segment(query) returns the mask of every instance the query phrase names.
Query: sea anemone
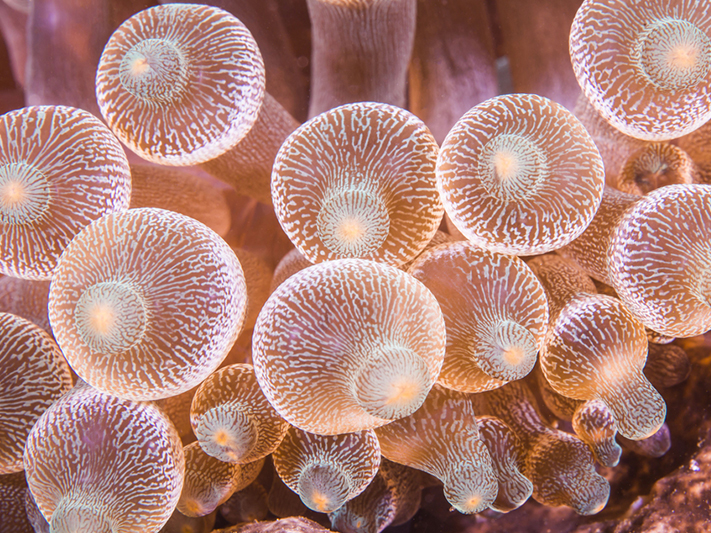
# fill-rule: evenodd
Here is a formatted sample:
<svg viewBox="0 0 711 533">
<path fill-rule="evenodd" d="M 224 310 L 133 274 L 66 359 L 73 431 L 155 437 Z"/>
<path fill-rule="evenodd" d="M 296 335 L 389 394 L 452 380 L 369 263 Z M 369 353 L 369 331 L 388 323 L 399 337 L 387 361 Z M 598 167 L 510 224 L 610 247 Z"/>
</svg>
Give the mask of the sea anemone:
<svg viewBox="0 0 711 533">
<path fill-rule="evenodd" d="M 444 484 L 444 495 L 456 510 L 467 514 L 481 512 L 493 503 L 497 495 L 498 485 L 489 451 L 479 436 L 474 409 L 467 395 L 435 385 L 421 408 L 409 416 L 375 430 L 381 445 L 383 456 L 394 462 L 422 470 L 434 476 Z"/>
<path fill-rule="evenodd" d="M 91 119 L 94 144 L 80 167 L 104 169 L 117 186 L 81 179 L 81 199 L 98 198 L 106 210 L 84 223 L 56 250 L 57 267 L 39 265 L 40 245 L 12 235 L 0 249 L 0 262 L 43 269 L 45 282 L 0 280 L 0 308 L 40 322 L 49 304 L 52 334 L 85 384 L 32 415 L 39 418 L 25 446 L 24 472 L 0 476 L 0 529 L 29 527 L 16 508 L 24 492 L 27 515 L 37 528 L 129 531 L 208 531 L 232 521 L 293 516 L 285 521 L 239 525 L 224 531 L 321 530 L 306 517 L 343 531 L 371 533 L 412 518 L 412 528 L 520 530 L 563 520 L 568 528 L 705 529 L 709 463 L 705 449 L 668 478 L 652 483 L 692 457 L 707 428 L 708 340 L 672 338 L 707 330 L 707 216 L 707 133 L 700 129 L 677 141 L 667 140 L 697 125 L 708 111 L 707 81 L 707 3 L 676 0 L 647 1 L 626 24 L 599 31 L 607 8 L 631 2 L 585 0 L 569 41 L 566 35 L 581 0 L 542 0 L 523 6 L 510 0 L 327 0 L 219 2 L 224 8 L 193 4 L 156 5 L 136 14 L 129 3 L 89 10 L 72 1 L 55 8 L 36 0 L 29 15 L 5 16 L 12 8 L 0 3 L 0 23 L 13 61 L 31 68 L 15 68 L 30 107 L 7 114 L 17 116 L 74 105 L 103 115 L 115 134 Z M 650 80 L 659 90 L 644 91 L 621 113 L 608 112 L 622 91 L 598 92 L 593 49 L 611 53 L 613 40 L 632 29 L 632 75 L 619 53 L 602 84 L 621 79 L 631 91 Z M 447 390 L 459 323 L 489 328 L 482 337 L 465 331 L 470 347 L 500 358 L 477 359 L 477 371 L 494 391 Z M 0 218 L 17 218 L 18 175 L 0 181 Z M 282 106 L 305 120 L 307 67 L 311 66 L 312 118 L 302 128 Z M 0 411 L 13 390 L 30 391 L 24 370 L 0 395 Z M 83 150 L 72 142 L 52 163 L 60 167 Z M 175 507 L 185 478 L 181 509 L 206 516 L 192 523 Z M 15 365 L 27 344 L 3 343 Z M 134 194 L 128 212 L 128 166 L 130 159 Z M 59 191 L 39 194 L 39 212 Z M 451 269 L 442 250 L 461 252 Z M 478 290 L 477 307 L 457 305 Z M 657 21 L 640 22 L 639 15 L 651 9 Z M 16 31 L 27 23 L 29 48 Z M 114 135 L 129 146 L 124 158 Z M 683 72 L 679 83 L 663 69 Z M 655 130 L 630 137 L 640 125 Z M 33 140 L 27 126 L 17 140 Z"/>
</svg>

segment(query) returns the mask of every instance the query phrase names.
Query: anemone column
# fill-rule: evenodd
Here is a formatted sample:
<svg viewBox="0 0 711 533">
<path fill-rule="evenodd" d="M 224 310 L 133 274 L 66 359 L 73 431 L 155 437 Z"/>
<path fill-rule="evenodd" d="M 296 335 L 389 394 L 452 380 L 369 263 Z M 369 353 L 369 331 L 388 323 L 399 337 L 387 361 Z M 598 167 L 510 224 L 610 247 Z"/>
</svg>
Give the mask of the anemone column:
<svg viewBox="0 0 711 533">
<path fill-rule="evenodd" d="M 407 71 L 414 40 L 416 17 L 416 0 L 308 0 L 313 38 L 311 99 L 309 113 L 311 117 L 339 105 L 361 101 L 376 101 L 404 107 L 406 100 Z"/>
</svg>

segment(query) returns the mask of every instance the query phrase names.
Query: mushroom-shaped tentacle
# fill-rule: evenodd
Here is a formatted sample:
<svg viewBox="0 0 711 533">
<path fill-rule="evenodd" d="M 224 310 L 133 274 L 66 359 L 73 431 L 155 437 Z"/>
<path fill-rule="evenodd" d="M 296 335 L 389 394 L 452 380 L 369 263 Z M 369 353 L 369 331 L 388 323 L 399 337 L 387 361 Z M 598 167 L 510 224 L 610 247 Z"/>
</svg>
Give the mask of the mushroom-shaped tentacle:
<svg viewBox="0 0 711 533">
<path fill-rule="evenodd" d="M 49 334 L 36 325 L 21 317 L 6 313 L 0 313 L 0 411 L 0 475 L 18 472 L 23 469 L 23 453 L 27 436 L 40 415 L 58 399 L 72 388 L 72 373 L 61 351 Z"/>
<path fill-rule="evenodd" d="M 242 464 L 250 463 L 267 456 L 275 450 L 287 432 L 289 425 L 277 413 L 267 400 L 259 387 L 252 366 L 247 364 L 236 364 L 221 368 L 201 384 L 194 397 L 191 409 L 191 422 L 201 447 L 207 454 L 222 461 Z"/>
<path fill-rule="evenodd" d="M 564 432 L 557 432 L 554 438 L 551 434 L 546 438 L 540 438 L 527 455 L 523 473 L 532 481 L 534 487 L 533 498 L 539 502 L 550 506 L 567 505 L 581 515 L 591 515 L 600 512 L 605 506 L 609 498 L 610 487 L 607 481 L 595 471 L 593 457 L 587 445 L 576 437 Z"/>
<path fill-rule="evenodd" d="M 550 323 L 551 328 L 557 327 L 561 312 L 571 300 L 588 295 L 595 295 L 597 291 L 596 284 L 589 278 L 578 264 L 556 254 L 549 254 L 533 258 L 527 262 L 539 278 L 545 288 L 551 308 L 552 319 Z M 539 373 L 538 381 L 541 394 L 547 406 L 559 417 L 567 420 L 571 420 L 575 411 L 579 406 L 580 401 L 567 398 L 559 394 L 543 375 Z M 589 445 L 591 440 L 581 436 Z M 601 323 L 605 322 L 605 318 L 600 318 Z M 609 327 L 608 323 L 602 327 Z M 601 417 L 596 420 L 603 421 Z"/>
<path fill-rule="evenodd" d="M 496 499 L 491 505 L 492 510 L 502 512 L 509 512 L 523 505 L 529 498 L 533 491 L 533 486 L 530 480 L 523 475 L 522 471 L 525 455 L 525 451 L 521 442 L 511 429 L 500 419 L 496 417 L 484 415 L 476 418 L 480 435 L 490 453 L 498 482 L 498 491 Z"/>
<path fill-rule="evenodd" d="M 687 153 L 677 146 L 667 143 L 652 143 L 630 155 L 625 162 L 615 182 L 614 187 L 623 192 L 641 196 L 648 193 L 657 188 L 673 184 L 690 184 L 698 181 L 696 168 L 694 163 Z"/>
<path fill-rule="evenodd" d="M 711 325 L 711 185 L 671 185 L 651 192 L 624 213 L 610 240 L 609 261 L 609 276 L 613 286 L 624 303 L 646 326 L 664 335 L 675 337 L 687 337 L 705 333 Z"/>
<path fill-rule="evenodd" d="M 143 10 L 127 20 L 115 31 L 105 46 L 96 75 L 96 95 L 102 114 L 119 139 L 144 159 L 167 165 L 188 165 L 203 162 L 218 156 L 236 145 L 254 125 L 264 97 L 264 66 L 256 44 L 245 26 L 237 19 L 223 10 L 207 6 L 168 4 Z"/>
<path fill-rule="evenodd" d="M 358 259 L 347 259 L 322 263 L 300 271 L 279 286 L 262 309 L 255 327 L 253 343 L 253 357 L 256 376 L 266 397 L 282 417 L 299 428 L 318 434 L 336 434 L 377 427 L 408 415 L 418 409 L 440 373 L 445 349 L 445 327 L 440 308 L 431 292 L 417 280 L 396 268 Z"/>
<path fill-rule="evenodd" d="M 77 233 L 93 221 L 109 213 L 125 211 L 128 207 L 131 188 L 130 170 L 122 148 L 112 133 L 94 116 L 84 110 L 62 106 L 38 106 L 15 110 L 0 116 L 0 273 L 27 279 L 46 280 L 51 278 L 60 255 Z"/>
<path fill-rule="evenodd" d="M 121 141 L 146 160 L 167 165 L 191 165 L 209 162 L 205 169 L 226 182 L 269 204 L 269 177 L 274 156 L 280 144 L 298 124 L 273 98 L 266 95 L 264 65 L 256 43 L 244 24 L 227 12 L 215 7 L 186 4 L 167 4 L 146 9 L 129 18 L 115 31 L 104 48 L 96 75 L 96 93 L 101 113 Z"/>
<path fill-rule="evenodd" d="M 208 455 L 204 452 L 198 442 L 194 442 L 184 448 L 185 460 L 185 473 L 184 482 L 180 498 L 177 505 L 177 510 L 187 516 L 204 516 L 213 512 L 216 508 L 227 500 L 233 493 L 246 487 L 256 479 L 264 463 L 263 459 L 244 464 L 226 463 Z"/>
<path fill-rule="evenodd" d="M 407 272 L 424 283 L 437 299 L 442 310 L 447 330 L 447 351 L 438 382 L 446 387 L 465 392 L 479 392 L 498 387 L 509 381 L 522 378 L 530 372 L 535 363 L 548 326 L 548 309 L 544 290 L 537 278 L 521 259 L 489 251 L 465 241 L 441 244 L 419 257 Z"/>
<path fill-rule="evenodd" d="M 312 117 L 340 105 L 362 101 L 374 101 L 404 107 L 406 102 L 407 71 L 412 51 L 415 32 L 417 0 L 307 0 L 312 30 L 312 52 L 311 91 L 309 114 Z"/>
<path fill-rule="evenodd" d="M 602 160 L 592 140 L 579 121 L 562 106 L 540 96 L 515 94 L 496 97 L 474 107 L 455 124 L 442 145 L 437 162 L 437 184 L 447 213 L 459 230 L 472 242 L 490 250 L 516 255 L 530 255 L 544 253 L 563 246 L 580 235 L 592 219 L 600 203 L 604 181 Z"/>
<path fill-rule="evenodd" d="M 236 256 L 225 242 L 214 232 L 194 219 L 160 209 L 142 208 L 104 217 L 91 225 L 75 238 L 62 256 L 50 289 L 49 308 L 50 321 L 59 345 L 75 371 L 92 386 L 127 398 L 140 399 L 157 399 L 175 395 L 195 387 L 220 365 L 237 337 L 242 324 L 246 306 L 244 276 Z"/>
<path fill-rule="evenodd" d="M 414 258 L 433 237 L 439 225 L 444 211 L 436 188 L 434 170 L 438 147 L 427 127 L 411 113 L 393 106 L 369 102 L 341 106 L 315 117 L 295 131 L 283 144 L 276 158 L 271 181 L 273 203 L 280 223 L 291 240 L 304 256 L 314 263 L 348 257 L 370 259 L 398 266 Z"/>
<path fill-rule="evenodd" d="M 158 531 L 171 515 L 178 501 L 183 484 L 184 456 L 179 437 L 169 420 L 152 404 L 123 400 L 100 392 L 82 383 L 59 400 L 42 415 L 30 432 L 25 449 L 24 464 L 29 486 L 40 510 L 51 524 L 53 533 L 128 533 L 138 531 Z"/>
<path fill-rule="evenodd" d="M 353 498 L 362 493 L 375 476 L 380 465 L 381 453 L 378 441 L 373 430 L 367 430 L 332 436 L 322 436 L 308 433 L 292 427 L 273 455 L 275 469 L 286 485 L 299 495 L 303 503 L 314 511 L 331 513 Z"/>
<path fill-rule="evenodd" d="M 480 512 L 492 505 L 496 497 L 498 485 L 492 460 L 488 450 L 479 435 L 473 407 L 467 395 L 435 385 L 420 409 L 410 416 L 376 429 L 384 457 L 392 461 L 422 470 L 434 476 L 444 483 L 444 495 L 457 511 L 468 514 Z"/>
<path fill-rule="evenodd" d="M 573 435 L 549 428 L 543 424 L 535 398 L 532 393 L 522 381 L 515 381 L 493 391 L 471 397 L 481 410 L 500 418 L 512 429 L 523 445 L 525 456 L 522 472 L 533 484 L 533 499 L 545 505 L 567 505 L 580 514 L 587 515 L 598 513 L 606 504 L 609 497 L 610 487 L 607 481 L 595 471 L 593 455 L 586 444 Z"/>
<path fill-rule="evenodd" d="M 634 4 L 621 0 L 585 0 L 576 15 L 570 31 L 570 54 L 575 74 L 584 93 L 596 109 L 615 127 L 630 136 L 655 141 L 672 139 L 692 131 L 711 119 L 711 5 L 693 0 L 658 0 Z"/>
<path fill-rule="evenodd" d="M 603 401 L 613 413 L 620 433 L 627 438 L 638 440 L 646 437 L 657 431 L 664 421 L 667 408 L 663 399 L 642 373 L 647 353 L 647 340 L 643 326 L 625 307 L 619 300 L 608 296 L 582 294 L 572 300 L 564 307 L 555 323 L 551 328 L 540 358 L 542 370 L 553 388 L 561 394 L 579 400 L 599 399 Z"/>
</svg>

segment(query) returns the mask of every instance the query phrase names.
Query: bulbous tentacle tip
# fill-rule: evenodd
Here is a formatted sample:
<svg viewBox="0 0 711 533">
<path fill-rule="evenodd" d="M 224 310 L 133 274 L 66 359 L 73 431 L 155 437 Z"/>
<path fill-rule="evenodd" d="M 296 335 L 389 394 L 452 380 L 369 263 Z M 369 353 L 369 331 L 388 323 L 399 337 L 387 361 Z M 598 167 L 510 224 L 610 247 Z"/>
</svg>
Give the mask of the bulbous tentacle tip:
<svg viewBox="0 0 711 533">
<path fill-rule="evenodd" d="M 359 374 L 355 382 L 356 397 L 359 404 L 371 415 L 389 420 L 396 420 L 410 415 L 421 406 L 434 382 L 427 364 L 417 353 L 407 348 L 395 346 L 388 346 L 382 348 L 372 355 L 367 366 Z"/>
<path fill-rule="evenodd" d="M 492 98 L 473 107 L 459 119 L 443 142 L 438 156 L 436 171 L 437 183 L 447 215 L 468 240 L 486 249 L 512 255 L 538 255 L 564 246 L 580 235 L 592 219 L 601 201 L 604 181 L 604 170 L 602 160 L 592 139 L 579 121 L 561 105 L 541 96 L 529 94 L 509 94 Z"/>
<path fill-rule="evenodd" d="M 534 480 L 534 497 L 539 501 L 548 505 L 565 505 L 572 508 L 575 512 L 581 515 L 592 515 L 601 511 L 606 505 L 609 499 L 610 491 L 610 484 L 606 479 L 597 473 L 594 467 L 592 455 L 585 445 L 579 441 L 575 444 L 568 440 L 568 442 L 561 442 L 557 447 L 557 453 L 548 457 L 548 468 L 552 471 L 538 480 Z M 569 457 L 564 457 L 567 451 Z M 548 493 L 543 493 L 550 489 Z"/>
<path fill-rule="evenodd" d="M 347 257 L 357 257 L 399 266 L 415 258 L 434 235 L 441 221 L 444 210 L 436 185 L 435 168 L 438 147 L 427 127 L 409 112 L 395 106 L 369 101 L 361 101 L 336 107 L 313 118 L 294 131 L 283 143 L 276 156 L 271 176 L 271 192 L 274 209 L 280 224 L 297 249 L 310 261 L 315 263 Z M 312 154 L 318 154 L 318 161 L 312 158 Z"/>
<path fill-rule="evenodd" d="M 618 464 L 621 454 L 621 448 L 615 439 L 618 430 L 616 421 L 613 414 L 604 402 L 600 400 L 590 400 L 579 405 L 573 415 L 572 424 L 575 432 L 590 448 L 596 460 L 603 466 L 613 467 Z"/>
<path fill-rule="evenodd" d="M 498 492 L 498 483 L 488 450 L 483 442 L 479 441 L 475 453 L 450 468 L 443 480 L 445 497 L 457 511 L 466 514 L 472 514 L 480 512 L 490 507 L 496 499 Z"/>
<path fill-rule="evenodd" d="M 505 381 L 511 381 L 524 378 L 533 368 L 537 359 L 538 349 L 536 338 L 525 326 L 510 320 L 503 320 L 494 328 L 493 349 L 490 357 L 486 362 L 482 361 L 480 365 L 485 372 L 495 378 Z"/>
<path fill-rule="evenodd" d="M 440 372 L 444 358 L 446 338 L 441 308 L 432 294 L 421 282 L 394 267 L 360 259 L 344 259 L 324 262 L 297 272 L 276 289 L 261 310 L 253 335 L 253 358 L 256 377 L 264 394 L 280 415 L 291 424 L 305 431 L 322 435 L 339 435 L 381 426 L 394 419 L 407 416 L 419 408 Z M 292 375 L 301 384 L 296 390 L 290 382 Z"/>
<path fill-rule="evenodd" d="M 603 466 L 608 467 L 614 467 L 618 465 L 621 457 L 622 449 L 613 439 L 607 439 L 598 445 L 590 447 L 597 462 Z"/>
<path fill-rule="evenodd" d="M 70 498 L 64 498 L 59 504 L 52 514 L 50 522 L 50 533 L 112 533 L 114 530 L 110 522 L 99 509 L 90 506 L 73 504 Z"/>
<path fill-rule="evenodd" d="M 331 513 L 340 508 L 348 499 L 350 488 L 347 477 L 337 468 L 331 465 L 315 464 L 305 469 L 301 474 L 298 485 L 298 492 L 302 501 L 308 508 L 321 513 Z"/>
<path fill-rule="evenodd" d="M 533 485 L 529 479 L 519 472 L 511 472 L 508 478 L 503 481 L 499 479 L 499 490 L 496 499 L 490 506 L 491 509 L 498 512 L 506 513 L 514 510 L 522 506 L 531 496 L 533 492 Z"/>
<path fill-rule="evenodd" d="M 663 425 L 666 415 L 666 404 L 663 398 L 640 371 L 639 373 L 630 375 L 629 379 L 619 382 L 615 390 L 605 395 L 602 399 L 613 413 L 618 426 L 618 430 L 621 435 L 631 440 L 641 440 L 649 437 L 656 433 Z"/>
<path fill-rule="evenodd" d="M 545 505 L 564 505 L 570 507 L 579 514 L 588 515 L 597 513 L 605 506 L 609 498 L 610 490 L 609 482 L 596 471 L 593 456 L 588 446 L 578 438 L 568 433 L 546 429 L 526 458 L 524 473 L 532 482 L 534 486 L 533 498 Z"/>
<path fill-rule="evenodd" d="M 119 139 L 134 152 L 148 161 L 173 166 L 182 166 L 204 163 L 220 156 L 240 143 L 254 127 L 265 98 L 264 64 L 256 43 L 244 24 L 229 13 L 216 7 L 178 4 L 168 4 L 151 7 L 133 15 L 116 29 L 105 46 L 97 69 L 96 82 L 97 103 L 104 118 Z M 214 54 L 199 46 L 207 30 L 212 43 L 224 53 Z"/>
<path fill-rule="evenodd" d="M 711 262 L 708 231 L 709 223 L 709 202 L 711 198 L 711 187 L 703 184 L 676 184 L 659 188 L 642 197 L 624 212 L 611 235 L 607 252 L 610 283 L 628 310 L 648 328 L 665 337 L 690 337 L 703 334 L 711 328 L 709 266 Z M 679 257 L 674 261 L 669 261 L 670 256 Z"/>
<path fill-rule="evenodd" d="M 650 141 L 670 140 L 693 131 L 708 120 L 709 78 L 711 74 L 711 40 L 708 35 L 711 24 L 705 5 L 694 2 L 679 2 L 671 3 L 658 1 L 632 5 L 622 0 L 603 1 L 587 0 L 578 11 L 572 24 L 570 36 L 570 54 L 574 73 L 584 93 L 599 113 L 617 129 L 629 136 Z M 602 29 L 619 28 L 614 39 L 596 39 Z"/>
<path fill-rule="evenodd" d="M 3 252 L 0 262 L 0 273 L 29 280 L 48 280 L 53 278 L 60 255 L 79 232 L 93 221 L 107 214 L 127 210 L 130 201 L 131 178 L 127 160 L 119 141 L 105 125 L 89 112 L 69 106 L 44 105 L 16 109 L 0 116 L 0 248 Z"/>
<path fill-rule="evenodd" d="M 589 477 L 589 482 L 585 485 L 580 487 L 578 491 L 569 493 L 570 500 L 567 504 L 574 509 L 578 514 L 587 516 L 596 514 L 603 510 L 609 501 L 610 491 L 610 485 L 608 481 L 597 473 Z"/>
<path fill-rule="evenodd" d="M 480 436 L 490 453 L 498 484 L 498 493 L 496 499 L 490 507 L 494 510 L 500 512 L 509 512 L 523 505 L 533 493 L 533 483 L 519 471 L 522 466 L 524 457 L 524 448 L 520 440 L 507 424 L 497 417 L 493 416 L 482 416 L 476 418 Z"/>
<path fill-rule="evenodd" d="M 242 412 L 233 412 L 231 418 L 221 416 L 217 409 L 210 409 L 201 417 L 195 430 L 195 434 L 198 439 L 203 450 L 208 454 L 224 462 L 237 463 L 249 462 L 242 459 L 249 457 L 259 440 L 259 429 L 252 419 Z"/>
<path fill-rule="evenodd" d="M 444 494 L 446 498 L 458 512 L 465 514 L 473 514 L 481 512 L 490 507 L 495 501 L 498 489 L 495 479 L 492 485 L 490 481 L 481 487 L 469 487 L 468 490 L 461 491 L 459 486 L 445 484 L 444 489 Z"/>
</svg>

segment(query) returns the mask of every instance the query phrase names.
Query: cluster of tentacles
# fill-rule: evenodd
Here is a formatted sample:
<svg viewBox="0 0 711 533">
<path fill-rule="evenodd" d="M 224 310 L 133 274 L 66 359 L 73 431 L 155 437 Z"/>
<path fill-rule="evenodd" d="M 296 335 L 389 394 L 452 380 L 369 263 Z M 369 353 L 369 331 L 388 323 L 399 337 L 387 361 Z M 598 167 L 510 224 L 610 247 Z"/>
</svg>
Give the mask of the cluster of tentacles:
<svg viewBox="0 0 711 533">
<path fill-rule="evenodd" d="M 524 92 L 482 98 L 443 126 L 441 111 L 427 101 L 436 81 L 421 74 L 427 59 L 415 42 L 417 0 L 308 0 L 313 42 L 310 118 L 301 125 L 267 90 L 270 71 L 248 27 L 227 10 L 204 5 L 166 4 L 142 10 L 125 20 L 105 42 L 94 79 L 98 116 L 74 106 L 37 104 L 0 115 L 0 508 L 2 531 L 67 533 L 210 532 L 217 519 L 239 525 L 221 531 L 325 531 L 317 522 L 339 531 L 377 533 L 417 514 L 423 488 L 439 485 L 453 509 L 463 514 L 512 512 L 531 498 L 545 505 L 570 507 L 583 516 L 599 513 L 608 503 L 611 486 L 598 467 L 615 467 L 624 448 L 657 457 L 670 447 L 665 402 L 658 390 L 685 380 L 691 362 L 673 341 L 711 330 L 711 185 L 707 164 L 711 107 L 711 4 L 689 0 L 658 0 L 641 6 L 625 0 L 584 0 L 570 32 L 570 58 L 582 92 L 575 113 L 546 97 Z M 248 251 L 233 228 L 250 224 L 228 200 L 237 193 L 250 196 L 294 247 L 277 257 Z M 256 227 L 256 241 L 272 239 L 270 232 Z"/>
</svg>

